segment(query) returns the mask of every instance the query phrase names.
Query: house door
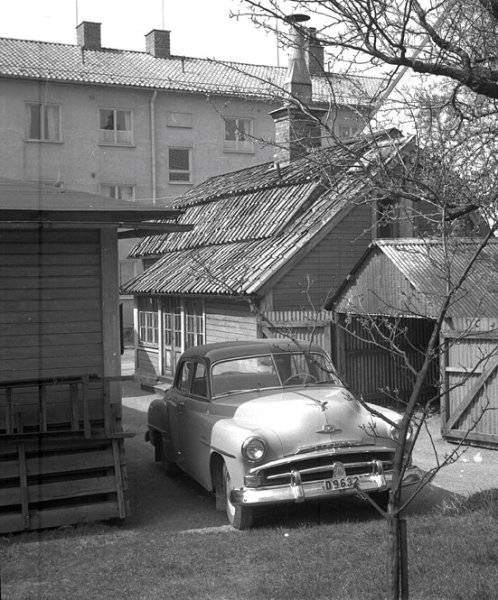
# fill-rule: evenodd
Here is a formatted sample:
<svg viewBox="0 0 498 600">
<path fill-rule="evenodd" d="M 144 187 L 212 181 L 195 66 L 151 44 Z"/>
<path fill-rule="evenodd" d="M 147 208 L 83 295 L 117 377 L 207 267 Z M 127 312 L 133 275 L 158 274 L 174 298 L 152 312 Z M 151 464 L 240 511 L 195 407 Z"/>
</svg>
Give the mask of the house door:
<svg viewBox="0 0 498 600">
<path fill-rule="evenodd" d="M 442 433 L 445 438 L 464 440 L 475 443 L 498 444 L 498 338 L 494 335 L 485 334 L 481 336 L 470 338 L 461 336 L 454 338 L 445 336 L 445 353 L 443 359 L 444 393 L 442 411 Z"/>
<path fill-rule="evenodd" d="M 163 343 L 162 347 L 163 359 L 163 375 L 170 376 L 174 375 L 176 366 L 182 351 L 182 321 L 181 306 L 179 300 L 167 298 L 163 302 L 163 320 L 162 324 L 163 332 Z"/>
</svg>

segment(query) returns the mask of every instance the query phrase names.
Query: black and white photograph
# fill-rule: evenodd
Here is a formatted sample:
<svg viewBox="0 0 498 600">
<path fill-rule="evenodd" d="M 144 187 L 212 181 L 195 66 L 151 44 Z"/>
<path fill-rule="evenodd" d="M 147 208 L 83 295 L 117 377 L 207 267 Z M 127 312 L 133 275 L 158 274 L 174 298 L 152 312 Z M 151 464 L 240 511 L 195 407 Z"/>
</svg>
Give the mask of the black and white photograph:
<svg viewBox="0 0 498 600">
<path fill-rule="evenodd" d="M 498 596 L 498 0 L 0 0 L 0 600 L 496 600 Z"/>
</svg>

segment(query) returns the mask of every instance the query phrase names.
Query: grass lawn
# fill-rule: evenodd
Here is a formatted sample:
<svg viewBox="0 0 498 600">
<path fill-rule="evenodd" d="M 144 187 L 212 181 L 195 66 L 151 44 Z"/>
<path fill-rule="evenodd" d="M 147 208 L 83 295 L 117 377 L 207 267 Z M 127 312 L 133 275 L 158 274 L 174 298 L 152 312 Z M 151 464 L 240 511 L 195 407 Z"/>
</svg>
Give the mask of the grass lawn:
<svg viewBox="0 0 498 600">
<path fill-rule="evenodd" d="M 382 520 L 373 517 L 367 520 L 351 521 L 325 525 L 299 526 L 288 529 L 277 527 L 260 527 L 248 532 L 236 532 L 227 528 L 203 533 L 172 533 L 133 531 L 104 525 L 69 528 L 63 531 L 17 536 L 1 539 L 2 574 L 2 598 L 6 600 L 135 600 L 183 600 L 194 599 L 217 600 L 280 600 L 309 599 L 372 600 L 386 597 L 385 567 L 386 527 Z M 495 496 L 492 504 L 447 510 L 433 515 L 413 516 L 408 519 L 411 600 L 493 600 L 497 598 L 498 582 L 498 510 Z"/>
</svg>

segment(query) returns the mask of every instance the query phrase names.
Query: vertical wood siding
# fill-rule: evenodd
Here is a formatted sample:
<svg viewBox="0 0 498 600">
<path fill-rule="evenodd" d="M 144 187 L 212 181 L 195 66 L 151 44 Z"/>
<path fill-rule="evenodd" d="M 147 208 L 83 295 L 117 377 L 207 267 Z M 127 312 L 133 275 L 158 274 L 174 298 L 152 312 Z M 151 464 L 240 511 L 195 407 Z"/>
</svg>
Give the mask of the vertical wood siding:
<svg viewBox="0 0 498 600">
<path fill-rule="evenodd" d="M 227 300 L 206 300 L 205 307 L 205 315 L 206 343 L 223 342 L 223 341 L 250 340 L 257 338 L 257 322 L 256 315 L 250 312 L 249 305 L 244 303 L 238 303 Z"/>
<path fill-rule="evenodd" d="M 494 335 L 486 339 L 486 333 L 480 337 L 461 339 L 447 339 L 446 363 L 442 365 L 445 370 L 445 385 L 447 392 L 445 398 L 445 414 L 446 425 L 450 424 L 449 429 L 443 424 L 449 437 L 465 438 L 469 441 L 476 442 L 486 442 L 498 444 L 498 360 L 496 355 L 498 340 Z M 452 422 L 456 416 L 456 421 Z"/>
<path fill-rule="evenodd" d="M 295 309 L 311 309 L 310 304 L 305 292 L 308 278 L 310 282 L 309 289 L 311 300 L 317 310 L 321 308 L 327 298 L 341 283 L 356 263 L 360 259 L 371 240 L 371 208 L 367 204 L 355 208 L 287 274 L 279 280 L 273 288 L 273 306 L 274 310 Z"/>
<path fill-rule="evenodd" d="M 264 311 L 260 326 L 261 338 L 263 333 L 268 337 L 275 337 L 281 339 L 293 339 L 306 344 L 312 344 L 320 346 L 326 353 L 331 354 L 331 325 L 332 313 L 325 311 L 297 310 L 274 310 L 270 311 Z"/>
<path fill-rule="evenodd" d="M 366 399 L 383 403 L 388 402 L 391 395 L 398 395 L 402 398 L 407 399 L 413 387 L 413 377 L 407 369 L 404 359 L 396 356 L 389 352 L 366 340 L 371 335 L 379 340 L 370 326 L 365 329 L 357 318 L 353 318 L 350 322 L 344 325 L 347 329 L 343 336 L 344 343 L 343 356 L 340 362 L 342 369 L 342 374 L 346 381 L 356 393 L 362 394 Z M 399 326 L 408 328 L 407 336 L 410 343 L 399 340 L 398 344 L 404 349 L 410 361 L 416 368 L 420 368 L 424 357 L 412 347 L 424 349 L 432 328 L 432 323 L 424 319 L 403 319 Z M 422 397 L 426 400 L 432 396 L 437 379 L 438 364 L 434 361 Z"/>
</svg>

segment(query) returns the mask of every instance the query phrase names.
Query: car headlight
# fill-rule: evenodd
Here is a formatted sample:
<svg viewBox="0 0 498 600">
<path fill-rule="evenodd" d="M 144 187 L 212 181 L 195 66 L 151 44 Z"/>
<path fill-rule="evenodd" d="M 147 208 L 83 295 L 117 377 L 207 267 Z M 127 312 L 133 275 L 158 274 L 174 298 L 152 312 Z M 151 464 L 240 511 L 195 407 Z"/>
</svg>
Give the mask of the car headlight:
<svg viewBox="0 0 498 600">
<path fill-rule="evenodd" d="M 251 462 L 258 462 L 264 459 L 267 450 L 265 443 L 262 439 L 255 437 L 247 438 L 242 445 L 242 454 L 244 458 Z"/>
<path fill-rule="evenodd" d="M 399 439 L 399 429 L 395 427 L 391 427 L 390 430 L 390 435 L 393 440 L 398 441 Z M 409 424 L 406 439 L 409 443 L 410 442 L 413 436 L 413 428 L 412 424 Z"/>
</svg>

